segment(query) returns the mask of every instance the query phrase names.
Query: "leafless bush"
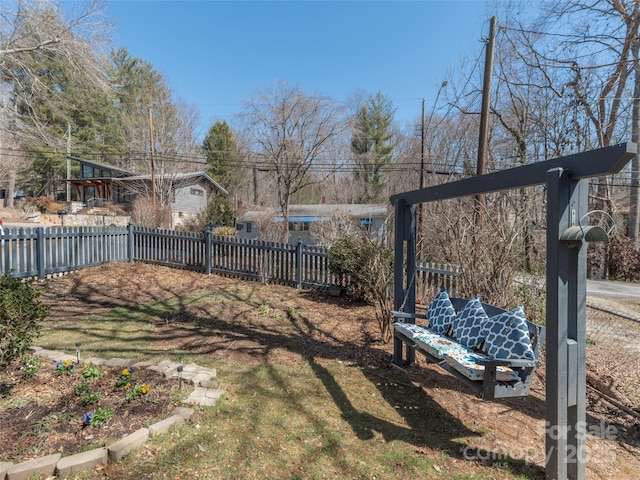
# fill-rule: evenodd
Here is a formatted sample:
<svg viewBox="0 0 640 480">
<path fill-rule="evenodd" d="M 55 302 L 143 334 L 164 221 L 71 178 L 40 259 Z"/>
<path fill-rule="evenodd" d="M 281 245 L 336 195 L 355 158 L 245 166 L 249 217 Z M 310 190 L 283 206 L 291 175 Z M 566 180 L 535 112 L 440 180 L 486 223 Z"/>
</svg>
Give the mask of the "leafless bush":
<svg viewBox="0 0 640 480">
<path fill-rule="evenodd" d="M 425 216 L 427 227 L 425 235 L 426 251 L 438 252 L 438 260 L 454 266 L 460 271 L 456 281 L 456 291 L 459 296 L 470 297 L 479 295 L 482 301 L 506 308 L 511 308 L 516 305 L 523 305 L 529 316 L 534 318 L 544 313 L 540 311 L 539 291 L 535 285 L 521 281 L 525 265 L 523 222 L 527 221 L 519 212 L 519 197 L 512 192 L 504 192 L 485 196 L 485 211 L 480 220 L 477 215 L 473 198 L 463 198 L 429 204 Z M 540 251 L 545 250 L 540 246 L 533 250 Z M 541 259 L 537 258 L 536 263 L 541 265 Z"/>
<path fill-rule="evenodd" d="M 254 223 L 259 232 L 260 240 L 267 242 L 280 242 L 282 239 L 282 226 L 277 222 L 275 222 L 276 213 L 270 212 L 266 212 L 261 214 L 255 219 Z"/>
<path fill-rule="evenodd" d="M 170 229 L 172 225 L 170 208 L 168 206 L 154 205 L 152 199 L 145 197 L 138 197 L 133 203 L 131 214 L 134 224 L 142 227 Z"/>
<path fill-rule="evenodd" d="M 342 238 L 354 236 L 358 236 L 362 233 L 362 228 L 359 223 L 347 214 L 343 213 L 334 213 L 328 220 L 315 222 L 310 225 L 309 230 L 311 236 L 317 244 L 325 247 L 329 247 Z"/>
<path fill-rule="evenodd" d="M 615 233 L 611 237 L 608 247 L 608 277 L 612 280 L 635 281 L 640 280 L 640 252 L 635 248 L 631 239 L 623 235 Z M 599 249 L 605 249 L 604 244 Z M 601 254 L 595 258 L 602 258 Z"/>
<path fill-rule="evenodd" d="M 361 231 L 357 235 L 343 238 L 335 242 L 329 249 L 329 267 L 332 273 L 341 276 L 349 276 L 351 280 L 351 286 L 350 293 L 355 297 L 373 303 L 375 316 L 379 326 L 382 340 L 387 342 L 392 338 L 393 330 L 391 312 L 393 300 L 392 292 L 393 286 L 393 255 L 390 249 Z"/>
</svg>

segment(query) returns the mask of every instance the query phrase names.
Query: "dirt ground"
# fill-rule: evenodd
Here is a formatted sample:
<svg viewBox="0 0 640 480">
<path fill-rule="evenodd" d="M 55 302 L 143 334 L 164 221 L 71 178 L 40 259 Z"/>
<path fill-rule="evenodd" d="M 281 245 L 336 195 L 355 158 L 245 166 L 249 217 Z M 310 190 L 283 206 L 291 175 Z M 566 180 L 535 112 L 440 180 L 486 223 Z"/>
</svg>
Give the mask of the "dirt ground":
<svg viewBox="0 0 640 480">
<path fill-rule="evenodd" d="M 237 330 L 223 335 L 201 335 L 197 329 L 181 328 L 180 335 L 175 334 L 176 325 L 186 325 L 185 318 L 197 315 L 198 306 L 184 306 L 179 317 L 159 320 L 154 331 L 156 349 L 179 348 L 228 363 L 255 364 L 262 362 L 296 365 L 311 355 L 318 361 L 338 359 L 365 368 L 389 368 L 393 345 L 381 342 L 371 306 L 352 302 L 346 297 L 330 297 L 326 292 L 271 285 L 144 264 L 110 264 L 79 271 L 69 275 L 46 280 L 43 300 L 53 307 L 48 322 L 94 313 L 98 314 L 119 306 L 129 306 L 161 301 L 201 289 L 216 290 L 233 297 L 238 288 L 249 289 L 254 309 L 264 304 L 284 309 L 293 308 L 304 313 L 305 321 L 293 333 L 291 324 L 269 315 L 261 317 L 260 329 L 252 329 L 250 334 L 239 325 Z M 544 365 L 538 368 L 530 397 L 485 403 L 476 398 L 451 376 L 418 357 L 416 366 L 392 372 L 408 383 L 421 386 L 427 395 L 443 409 L 475 429 L 487 429 L 487 434 L 469 440 L 469 452 L 473 452 L 474 461 L 482 461 L 481 451 L 500 453 L 544 466 L 544 400 L 545 388 Z M 613 352 L 606 348 L 606 342 L 588 346 L 589 381 L 588 396 L 588 478 L 637 478 L 627 472 L 640 472 L 640 433 L 638 419 L 640 404 L 629 384 L 638 381 L 635 371 L 630 375 L 628 369 L 606 369 L 601 366 L 611 365 Z M 595 321 L 609 318 L 606 311 L 588 311 Z M 1 421 L 0 438 L 5 436 L 5 422 Z M 229 320 L 239 313 L 228 310 Z"/>
</svg>

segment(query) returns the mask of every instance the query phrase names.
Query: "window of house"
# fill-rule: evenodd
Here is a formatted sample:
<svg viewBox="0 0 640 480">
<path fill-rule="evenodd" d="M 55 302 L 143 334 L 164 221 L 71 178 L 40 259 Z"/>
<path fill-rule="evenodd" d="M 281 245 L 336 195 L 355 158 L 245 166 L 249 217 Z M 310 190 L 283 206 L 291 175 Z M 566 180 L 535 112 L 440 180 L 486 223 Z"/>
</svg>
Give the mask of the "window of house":
<svg viewBox="0 0 640 480">
<path fill-rule="evenodd" d="M 116 187 L 117 202 L 120 203 L 128 203 L 132 201 L 132 196 L 130 192 L 122 185 L 118 184 L 116 184 L 115 189 Z"/>
<path fill-rule="evenodd" d="M 296 221 L 292 222 L 289 222 L 289 231 L 299 232 L 303 231 L 307 231 L 309 230 L 309 226 L 311 222 L 305 222 Z"/>
<path fill-rule="evenodd" d="M 248 233 L 252 233 L 252 224 L 251 222 L 247 222 L 246 225 L 246 232 Z"/>
<path fill-rule="evenodd" d="M 204 195 L 204 191 L 200 189 L 195 188 L 191 188 L 190 191 L 191 195 L 198 196 L 202 196 Z"/>
<path fill-rule="evenodd" d="M 94 168 L 88 165 L 82 165 L 82 178 L 93 178 L 94 176 Z"/>
</svg>

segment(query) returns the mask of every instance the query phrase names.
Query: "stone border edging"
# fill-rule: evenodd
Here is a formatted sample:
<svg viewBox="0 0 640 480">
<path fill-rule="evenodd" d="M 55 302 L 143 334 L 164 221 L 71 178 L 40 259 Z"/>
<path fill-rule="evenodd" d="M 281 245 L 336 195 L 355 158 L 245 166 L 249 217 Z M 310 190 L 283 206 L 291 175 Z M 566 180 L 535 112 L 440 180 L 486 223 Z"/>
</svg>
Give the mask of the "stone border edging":
<svg viewBox="0 0 640 480">
<path fill-rule="evenodd" d="M 11 462 L 0 462 L 0 480 L 27 480 L 34 475 L 54 475 L 63 477 L 73 473 L 92 468 L 100 464 L 115 463 L 143 444 L 151 437 L 166 433 L 173 427 L 191 419 L 195 409 L 184 407 L 177 407 L 169 417 L 146 428 L 142 428 L 124 437 L 107 447 L 102 447 L 64 457 L 60 454 L 54 454 L 15 464 Z M 217 388 L 217 383 L 211 379 L 216 377 L 216 370 L 191 364 L 185 366 L 168 360 L 163 360 L 157 363 L 151 362 L 135 362 L 131 360 L 116 358 L 108 360 L 97 358 L 87 358 L 85 363 L 118 367 L 130 365 L 139 368 L 146 368 L 162 374 L 167 378 L 175 378 L 195 385 L 194 391 L 182 402 L 196 406 L 213 406 L 225 392 Z M 43 349 L 42 347 L 31 347 L 32 354 L 45 357 L 57 362 L 68 360 L 77 361 L 76 357 L 57 351 Z"/>
</svg>

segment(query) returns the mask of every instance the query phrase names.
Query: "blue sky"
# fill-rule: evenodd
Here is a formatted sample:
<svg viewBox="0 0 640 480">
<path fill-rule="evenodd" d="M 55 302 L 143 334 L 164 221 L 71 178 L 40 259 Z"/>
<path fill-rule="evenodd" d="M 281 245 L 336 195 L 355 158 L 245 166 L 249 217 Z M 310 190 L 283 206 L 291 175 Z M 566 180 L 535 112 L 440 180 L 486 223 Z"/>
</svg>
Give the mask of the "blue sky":
<svg viewBox="0 0 640 480">
<path fill-rule="evenodd" d="M 368 1 L 180 1 L 176 0 L 154 1 L 112 0 L 107 5 L 107 16 L 116 22 L 115 46 L 124 46 L 135 56 L 143 58 L 161 72 L 177 96 L 198 108 L 201 116 L 200 138 L 217 119 L 233 123 L 233 114 L 242 110 L 242 103 L 257 89 L 263 89 L 281 81 L 300 86 L 307 94 L 319 93 L 343 102 L 359 90 L 371 95 L 379 91 L 390 98 L 397 109 L 396 119 L 401 127 L 420 117 L 422 98 L 430 108 L 443 81 L 466 58 L 473 62 L 482 51 L 482 37 L 488 34 L 489 15 L 484 0 Z"/>
</svg>

